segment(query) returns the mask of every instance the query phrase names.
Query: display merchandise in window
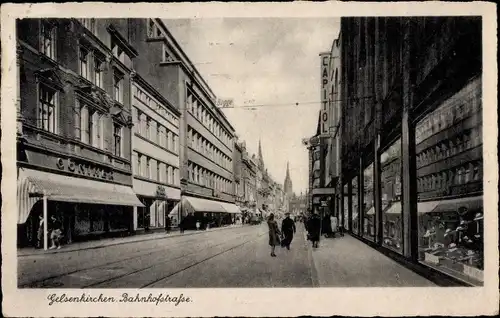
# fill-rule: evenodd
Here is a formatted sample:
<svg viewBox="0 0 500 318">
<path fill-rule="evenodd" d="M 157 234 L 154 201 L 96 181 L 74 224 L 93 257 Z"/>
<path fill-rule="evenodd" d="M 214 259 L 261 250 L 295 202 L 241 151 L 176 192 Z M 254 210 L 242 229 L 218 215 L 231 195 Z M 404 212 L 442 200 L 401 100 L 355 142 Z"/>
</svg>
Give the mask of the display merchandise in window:
<svg viewBox="0 0 500 318">
<path fill-rule="evenodd" d="M 403 242 L 402 238 L 403 232 L 402 223 L 401 186 L 401 141 L 399 138 L 386 150 L 380 155 L 381 177 L 381 193 L 383 238 L 382 245 L 401 253 Z"/>
<path fill-rule="evenodd" d="M 347 196 L 348 192 L 348 186 L 347 184 L 343 186 L 344 195 L 344 199 L 343 197 L 344 203 L 344 212 L 343 210 L 344 216 L 344 226 L 345 230 L 350 230 L 349 223 L 349 217 L 348 213 L 349 209 L 348 203 L 349 205 L 349 201 Z"/>
<path fill-rule="evenodd" d="M 358 190 L 359 192 L 358 183 L 358 179 L 356 176 L 352 181 L 352 227 L 352 232 L 356 234 L 359 234 L 359 208 L 358 210 L 359 203 Z"/>
<path fill-rule="evenodd" d="M 374 193 L 373 181 L 374 177 L 374 165 L 372 162 L 364 171 L 364 185 L 363 189 L 364 193 L 363 198 L 363 237 L 368 239 L 374 241 L 375 237 L 375 216 Z"/>
<path fill-rule="evenodd" d="M 438 118 L 445 121 L 439 128 L 416 139 L 416 157 L 426 158 L 425 166 L 417 166 L 419 245 L 419 259 L 422 263 L 476 285 L 481 285 L 483 281 L 484 258 L 483 251 L 483 217 L 482 172 L 483 163 L 482 154 L 482 145 L 477 138 L 482 126 L 481 105 L 481 78 L 473 79 L 461 90 L 419 121 L 416 126 L 417 131 L 426 125 L 429 118 Z M 433 156 L 431 150 L 437 145 L 446 145 L 446 151 L 442 151 L 440 156 Z"/>
</svg>

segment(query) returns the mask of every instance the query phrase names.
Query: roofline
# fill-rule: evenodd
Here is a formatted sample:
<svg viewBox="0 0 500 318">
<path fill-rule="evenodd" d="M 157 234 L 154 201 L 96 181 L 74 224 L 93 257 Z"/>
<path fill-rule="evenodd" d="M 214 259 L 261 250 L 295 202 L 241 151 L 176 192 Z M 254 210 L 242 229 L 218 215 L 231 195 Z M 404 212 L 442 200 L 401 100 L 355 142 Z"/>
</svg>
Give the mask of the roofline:
<svg viewBox="0 0 500 318">
<path fill-rule="evenodd" d="M 188 68 L 183 61 L 181 61 L 185 66 L 186 69 L 193 72 L 195 76 L 198 83 L 203 85 L 199 85 L 201 89 L 213 104 L 215 109 L 221 116 L 229 127 L 232 129 L 233 135 L 236 130 L 229 121 L 225 115 L 216 105 L 215 100 L 217 97 L 208 84 L 204 79 L 192 62 L 182 48 L 175 38 L 171 33 L 161 18 L 155 18 L 155 21 L 160 24 L 160 25 L 167 35 L 168 38 L 181 56 L 187 63 L 189 66 Z"/>
</svg>

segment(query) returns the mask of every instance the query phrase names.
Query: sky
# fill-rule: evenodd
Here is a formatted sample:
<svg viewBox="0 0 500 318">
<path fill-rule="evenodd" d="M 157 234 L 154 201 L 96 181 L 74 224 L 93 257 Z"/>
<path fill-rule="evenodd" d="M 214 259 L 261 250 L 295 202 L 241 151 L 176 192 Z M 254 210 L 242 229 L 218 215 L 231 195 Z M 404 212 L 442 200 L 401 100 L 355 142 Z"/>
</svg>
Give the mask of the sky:
<svg viewBox="0 0 500 318">
<path fill-rule="evenodd" d="M 264 162 L 274 180 L 282 185 L 285 177 L 287 160 L 290 165 L 290 173 L 295 193 L 305 192 L 308 186 L 308 153 L 301 140 L 315 134 L 320 106 L 320 52 L 330 51 L 333 40 L 338 36 L 340 25 L 340 18 L 205 18 L 203 19 L 169 19 L 164 21 L 170 31 L 218 98 L 234 99 L 235 109 L 222 109 L 235 129 L 240 141 L 245 141 L 248 152 L 257 154 L 259 138 L 261 140 Z M 269 105 L 249 110 L 238 106 Z M 297 102 L 306 104 L 295 106 Z"/>
</svg>

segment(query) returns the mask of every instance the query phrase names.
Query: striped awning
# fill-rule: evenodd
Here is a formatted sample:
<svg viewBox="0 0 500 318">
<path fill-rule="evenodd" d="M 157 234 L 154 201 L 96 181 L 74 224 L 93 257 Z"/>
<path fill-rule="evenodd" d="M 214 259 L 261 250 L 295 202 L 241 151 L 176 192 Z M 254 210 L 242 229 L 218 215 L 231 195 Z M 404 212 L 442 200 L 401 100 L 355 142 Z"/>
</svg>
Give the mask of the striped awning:
<svg viewBox="0 0 500 318">
<path fill-rule="evenodd" d="M 21 224 L 25 223 L 34 204 L 45 196 L 48 200 L 64 202 L 99 204 L 127 206 L 144 206 L 139 200 L 131 187 L 87 179 L 72 177 L 41 171 L 29 169 L 20 169 L 18 179 L 17 191 L 18 201 L 18 223 Z"/>
<path fill-rule="evenodd" d="M 188 196 L 183 196 L 182 200 L 182 204 L 186 204 L 194 210 L 194 212 L 203 212 L 228 213 L 222 206 L 221 202 L 205 199 Z M 183 209 L 187 208 L 183 206 Z"/>
<path fill-rule="evenodd" d="M 220 203 L 222 206 L 227 212 L 227 213 L 236 214 L 240 214 L 241 212 L 240 208 L 234 204 L 221 202 Z"/>
</svg>

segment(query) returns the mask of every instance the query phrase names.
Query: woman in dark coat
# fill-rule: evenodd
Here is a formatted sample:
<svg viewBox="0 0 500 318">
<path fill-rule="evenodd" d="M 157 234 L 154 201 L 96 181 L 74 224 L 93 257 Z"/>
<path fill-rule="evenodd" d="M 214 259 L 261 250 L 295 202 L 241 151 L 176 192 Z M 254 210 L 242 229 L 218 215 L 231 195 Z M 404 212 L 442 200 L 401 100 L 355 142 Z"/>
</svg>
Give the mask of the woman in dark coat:
<svg viewBox="0 0 500 318">
<path fill-rule="evenodd" d="M 308 220 L 307 228 L 309 235 L 309 239 L 311 240 L 313 248 L 317 248 L 320 237 L 321 224 L 321 220 L 319 216 L 315 213 Z"/>
<path fill-rule="evenodd" d="M 269 244 L 271 247 L 271 255 L 272 257 L 276 257 L 275 250 L 275 246 L 280 244 L 280 240 L 279 238 L 281 234 L 279 230 L 278 225 L 274 218 L 274 214 L 272 213 L 271 213 L 268 218 L 267 225 L 268 223 L 269 231 Z"/>
</svg>

